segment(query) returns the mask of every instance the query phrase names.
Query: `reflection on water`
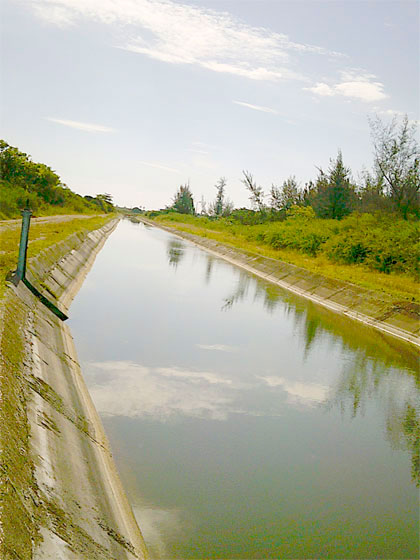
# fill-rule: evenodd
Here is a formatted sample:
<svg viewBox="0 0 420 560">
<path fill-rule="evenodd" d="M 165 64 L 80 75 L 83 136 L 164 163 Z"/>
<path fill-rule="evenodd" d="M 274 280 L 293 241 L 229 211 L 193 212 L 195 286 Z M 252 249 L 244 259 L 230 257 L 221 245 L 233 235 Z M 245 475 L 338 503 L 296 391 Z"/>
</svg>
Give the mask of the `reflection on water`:
<svg viewBox="0 0 420 560">
<path fill-rule="evenodd" d="M 417 486 L 420 486 L 420 468 L 419 459 L 420 439 L 419 374 L 417 353 L 408 345 L 395 342 L 396 352 L 393 344 L 380 333 L 370 332 L 354 322 L 340 319 L 341 327 L 337 333 L 336 317 L 308 302 L 308 303 L 290 308 L 297 323 L 302 323 L 305 337 L 305 356 L 309 356 L 310 347 L 322 334 L 324 330 L 339 335 L 344 348 L 350 350 L 354 353 L 352 360 L 344 363 L 334 393 L 328 402 L 339 406 L 343 413 L 350 406 L 352 417 L 363 413 L 365 403 L 374 396 L 381 400 L 381 407 L 384 414 L 388 439 L 393 446 L 410 451 L 412 460 L 412 476 Z M 253 301 L 261 300 L 266 310 L 271 312 L 284 303 L 284 291 L 275 285 L 253 277 L 242 270 L 238 270 L 237 281 L 234 291 L 226 298 L 222 308 L 227 311 L 236 303 L 242 301 L 249 296 L 250 285 L 254 288 Z M 402 366 L 405 370 L 405 375 L 393 368 Z M 323 388 L 319 394 L 326 394 Z M 292 302 L 294 297 L 288 296 Z M 285 384 L 284 379 L 279 384 Z M 407 362 L 410 366 L 407 370 Z"/>
<path fill-rule="evenodd" d="M 175 238 L 168 241 L 168 246 L 167 250 L 168 260 L 169 264 L 175 268 L 179 265 L 182 260 L 184 253 L 184 246 L 182 242 Z"/>
<path fill-rule="evenodd" d="M 106 244 L 72 308 L 72 329 L 90 392 L 103 419 L 125 485 L 153 558 L 408 558 L 417 556 L 417 495 L 409 474 L 418 481 L 419 471 L 418 360 L 414 349 L 256 278 L 160 230 L 121 224 Z M 124 256 L 138 254 L 137 262 Z"/>
<path fill-rule="evenodd" d="M 183 529 L 182 513 L 177 510 L 167 510 L 141 505 L 133 505 L 133 512 L 138 523 L 141 527 L 143 534 L 148 536 L 148 548 L 153 550 L 155 555 L 159 558 L 167 557 L 169 553 L 163 534 L 166 538 L 173 538 L 182 533 Z"/>
</svg>

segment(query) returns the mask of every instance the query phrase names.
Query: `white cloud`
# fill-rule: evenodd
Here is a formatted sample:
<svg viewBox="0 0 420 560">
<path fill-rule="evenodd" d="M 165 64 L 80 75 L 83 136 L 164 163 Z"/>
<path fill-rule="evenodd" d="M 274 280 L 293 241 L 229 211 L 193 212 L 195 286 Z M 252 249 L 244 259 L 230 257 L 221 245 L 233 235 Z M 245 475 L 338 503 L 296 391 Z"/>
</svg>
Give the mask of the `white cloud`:
<svg viewBox="0 0 420 560">
<path fill-rule="evenodd" d="M 275 114 L 279 113 L 275 110 L 267 107 L 250 104 L 245 102 L 237 101 L 233 101 L 233 103 L 248 108 L 258 111 Z"/>
<path fill-rule="evenodd" d="M 330 87 L 330 86 L 326 84 L 321 82 L 322 83 L 317 83 L 316 86 L 309 88 L 303 88 L 314 93 L 318 95 L 325 96 L 333 96 L 334 94 L 334 89 Z"/>
<path fill-rule="evenodd" d="M 226 352 L 236 352 L 237 348 L 233 346 L 217 344 L 209 345 L 201 344 L 197 344 L 197 345 L 200 349 L 209 350 L 221 351 Z"/>
<path fill-rule="evenodd" d="M 73 128 L 87 132 L 99 132 L 106 133 L 115 131 L 112 128 L 101 125 L 94 124 L 88 123 L 84 123 L 76 121 L 47 117 L 47 120 L 59 124 L 72 128 Z"/>
<path fill-rule="evenodd" d="M 87 21 L 120 27 L 124 28 L 124 41 L 118 47 L 161 61 L 174 64 L 195 64 L 213 71 L 232 74 L 255 80 L 303 79 L 292 67 L 291 54 L 302 55 L 308 54 L 344 56 L 316 46 L 292 42 L 287 36 L 264 28 L 250 26 L 226 12 L 212 10 L 169 0 L 91 0 L 30 0 L 37 14 L 49 22 L 61 26 Z"/>
<path fill-rule="evenodd" d="M 175 173 L 180 173 L 180 171 L 174 168 L 168 167 L 162 164 L 158 163 L 148 162 L 144 161 L 140 161 L 139 163 L 150 167 L 159 169 Z"/>
<path fill-rule="evenodd" d="M 269 387 L 282 387 L 287 392 L 290 397 L 309 402 L 323 402 L 326 398 L 329 388 L 322 385 L 311 383 L 306 383 L 295 381 L 290 381 L 282 377 L 270 376 L 260 377 Z"/>
<path fill-rule="evenodd" d="M 152 417 L 156 419 L 165 420 L 174 415 L 180 414 L 191 417 L 225 420 L 232 401 L 231 388 L 231 380 L 210 372 L 183 370 L 179 368 L 152 368 L 129 361 L 90 363 L 85 369 L 90 381 L 90 391 L 98 411 L 107 414 L 134 417 Z"/>
<path fill-rule="evenodd" d="M 383 91 L 383 84 L 379 82 L 369 82 L 360 80 L 358 81 L 343 82 L 334 86 L 337 93 L 346 97 L 350 97 L 362 100 L 368 102 L 372 102 L 384 99 L 388 96 Z"/>
<path fill-rule="evenodd" d="M 359 70 L 349 70 L 341 72 L 341 82 L 331 85 L 321 82 L 317 83 L 314 87 L 303 88 L 319 96 L 342 96 L 361 100 L 365 102 L 373 102 L 382 100 L 388 97 L 384 92 L 384 86 L 381 82 L 375 81 L 375 76 Z"/>
<path fill-rule="evenodd" d="M 202 371 L 177 367 L 151 367 L 129 361 L 109 361 L 84 364 L 83 368 L 95 406 L 100 413 L 118 416 L 151 418 L 164 422 L 176 416 L 182 416 L 223 421 L 233 414 L 243 414 L 255 416 L 277 416 L 282 414 L 282 410 L 286 402 L 290 405 L 311 406 L 324 400 L 327 392 L 327 387 L 313 383 L 306 383 L 275 376 L 244 376 L 242 370 L 235 372 Z M 277 390 L 275 399 L 253 399 L 255 391 L 264 396 L 269 395 L 273 389 Z M 206 349 L 229 351 L 230 347 L 215 345 L 209 345 Z"/>
</svg>

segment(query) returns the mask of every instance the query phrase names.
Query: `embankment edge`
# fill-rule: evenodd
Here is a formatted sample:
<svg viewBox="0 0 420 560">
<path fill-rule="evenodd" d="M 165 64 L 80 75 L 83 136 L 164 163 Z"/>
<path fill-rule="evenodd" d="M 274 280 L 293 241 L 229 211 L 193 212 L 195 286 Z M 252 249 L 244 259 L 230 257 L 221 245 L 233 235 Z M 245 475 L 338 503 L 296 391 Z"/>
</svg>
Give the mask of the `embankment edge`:
<svg viewBox="0 0 420 560">
<path fill-rule="evenodd" d="M 0 341 L 6 352 L 1 364 L 1 396 L 11 403 L 10 409 L 0 410 L 5 418 L 10 420 L 10 434 L 15 427 L 12 413 L 19 408 L 19 425 L 15 436 L 3 437 L 1 452 L 6 451 L 2 465 L 2 484 L 6 497 L 0 505 L 0 557 L 7 559 L 16 558 L 40 560 L 59 558 L 66 560 L 131 560 L 148 558 L 146 547 L 117 472 L 103 427 L 84 381 L 69 327 L 44 306 L 21 282 L 17 287 L 9 285 L 2 315 L 9 320 L 2 322 Z M 102 247 L 117 225 L 117 219 L 97 230 L 64 241 L 29 263 L 28 270 L 34 281 L 40 281 L 50 297 L 56 296 L 55 302 L 62 310 L 67 310 Z M 16 336 L 16 344 L 22 348 L 19 355 L 9 357 L 2 342 Z M 22 456 L 22 465 L 11 459 Z M 18 447 L 17 452 L 13 456 L 13 447 Z M 17 397 L 9 400 L 9 393 Z"/>
<path fill-rule="evenodd" d="M 149 225 L 157 227 L 189 241 L 210 253 L 231 263 L 263 279 L 308 299 L 341 315 L 345 316 L 420 348 L 420 305 L 408 302 L 395 302 L 388 296 L 384 294 L 379 294 L 343 281 L 333 280 L 311 272 L 303 268 L 221 243 L 209 238 L 203 237 L 179 230 L 174 227 L 168 227 L 151 220 L 141 217 L 140 220 Z"/>
</svg>

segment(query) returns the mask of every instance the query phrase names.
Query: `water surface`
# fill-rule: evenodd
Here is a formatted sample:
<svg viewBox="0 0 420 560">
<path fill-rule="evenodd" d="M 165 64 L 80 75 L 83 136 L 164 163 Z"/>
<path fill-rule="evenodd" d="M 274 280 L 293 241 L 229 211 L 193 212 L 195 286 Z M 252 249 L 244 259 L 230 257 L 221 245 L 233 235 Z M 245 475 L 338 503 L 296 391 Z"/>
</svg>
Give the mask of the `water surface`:
<svg viewBox="0 0 420 560">
<path fill-rule="evenodd" d="M 418 497 L 415 480 L 418 475 L 418 389 L 417 356 L 412 348 L 263 281 L 162 230 L 124 221 L 120 223 L 101 252 L 71 308 L 71 326 L 87 383 L 110 440 L 123 482 L 153 558 L 207 559 L 318 558 L 417 558 Z"/>
</svg>

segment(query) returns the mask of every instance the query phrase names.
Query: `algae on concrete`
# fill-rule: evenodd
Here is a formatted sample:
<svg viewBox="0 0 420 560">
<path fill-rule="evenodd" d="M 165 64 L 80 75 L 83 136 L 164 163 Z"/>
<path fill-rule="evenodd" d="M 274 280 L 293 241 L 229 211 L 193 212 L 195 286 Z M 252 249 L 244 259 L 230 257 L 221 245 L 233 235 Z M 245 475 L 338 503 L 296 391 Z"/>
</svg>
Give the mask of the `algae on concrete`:
<svg viewBox="0 0 420 560">
<path fill-rule="evenodd" d="M 60 556 L 70 560 L 100 560 L 146 558 L 147 552 L 118 478 L 103 431 L 87 394 L 68 329 L 21 284 L 7 288 L 0 310 L 0 423 L 0 557 L 5 560 L 35 560 Z M 28 274 L 49 297 L 58 296 L 56 302 L 65 307 L 70 301 L 105 240 L 117 224 L 86 219 L 82 231 L 72 232 L 38 254 L 29 263 Z M 91 233 L 87 224 L 102 228 Z"/>
</svg>

